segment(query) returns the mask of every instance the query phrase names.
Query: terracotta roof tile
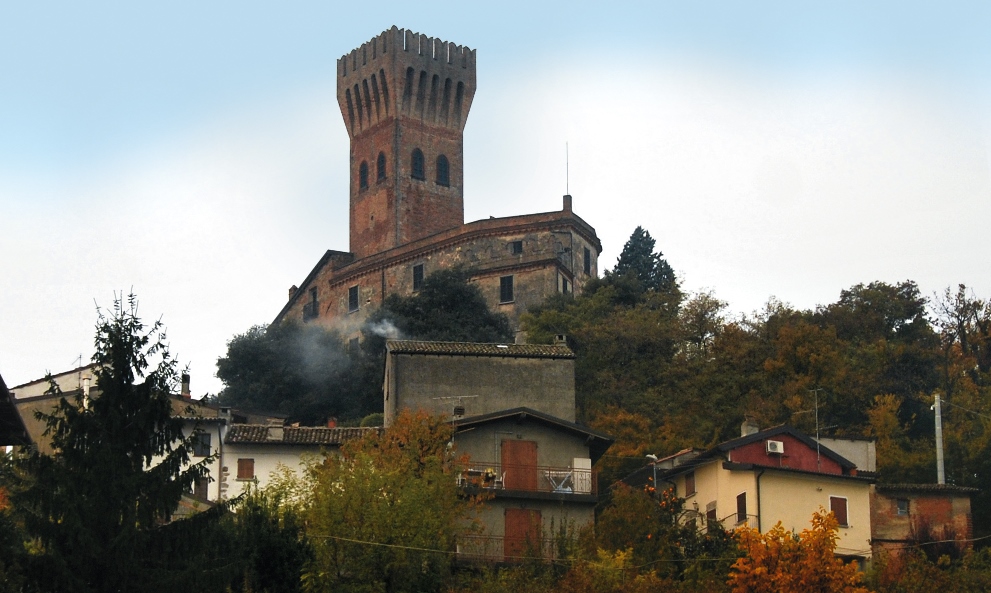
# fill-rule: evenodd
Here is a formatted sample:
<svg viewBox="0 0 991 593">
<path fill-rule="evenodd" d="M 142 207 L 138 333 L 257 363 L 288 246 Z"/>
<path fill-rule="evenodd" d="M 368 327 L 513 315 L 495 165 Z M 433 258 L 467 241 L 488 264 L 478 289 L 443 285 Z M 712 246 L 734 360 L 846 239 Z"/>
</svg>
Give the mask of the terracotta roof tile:
<svg viewBox="0 0 991 593">
<path fill-rule="evenodd" d="M 229 444 L 248 443 L 256 443 L 312 445 L 339 445 L 345 442 L 363 437 L 368 431 L 377 429 L 369 428 L 341 427 L 337 428 L 315 427 L 289 427 L 241 424 L 236 424 L 231 426 L 225 437 L 225 442 Z M 282 432 L 282 439 L 276 438 L 279 428 Z"/>
<path fill-rule="evenodd" d="M 571 359 L 575 358 L 574 352 L 564 345 L 516 344 L 477 343 L 459 342 L 442 342 L 399 340 L 387 340 L 387 348 L 390 353 L 477 356 L 498 356 L 524 358 L 548 358 Z"/>
<path fill-rule="evenodd" d="M 886 492 L 922 492 L 945 493 L 972 493 L 981 491 L 977 488 L 965 487 L 946 484 L 911 484 L 902 483 L 898 484 L 876 484 L 876 490 Z"/>
</svg>

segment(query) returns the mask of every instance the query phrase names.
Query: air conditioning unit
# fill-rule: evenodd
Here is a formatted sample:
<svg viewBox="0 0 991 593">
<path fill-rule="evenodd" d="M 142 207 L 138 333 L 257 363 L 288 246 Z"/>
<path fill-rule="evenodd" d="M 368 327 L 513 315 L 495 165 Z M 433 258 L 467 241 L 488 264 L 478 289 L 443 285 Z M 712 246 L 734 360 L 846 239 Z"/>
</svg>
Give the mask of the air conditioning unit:
<svg viewBox="0 0 991 593">
<path fill-rule="evenodd" d="M 782 441 L 768 440 L 766 443 L 766 449 L 768 454 L 784 454 L 784 444 Z"/>
</svg>

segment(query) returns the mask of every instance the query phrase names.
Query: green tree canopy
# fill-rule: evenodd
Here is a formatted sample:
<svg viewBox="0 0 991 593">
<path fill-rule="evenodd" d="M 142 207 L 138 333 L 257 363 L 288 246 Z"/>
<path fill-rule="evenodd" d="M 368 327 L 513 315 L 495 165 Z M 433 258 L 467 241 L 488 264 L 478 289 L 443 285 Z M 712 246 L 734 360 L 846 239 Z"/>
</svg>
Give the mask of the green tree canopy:
<svg viewBox="0 0 991 593">
<path fill-rule="evenodd" d="M 222 571 L 214 570 L 201 574 L 220 550 L 198 547 L 210 540 L 207 533 L 225 507 L 221 506 L 191 519 L 169 522 L 184 493 L 191 491 L 194 481 L 207 475 L 209 458 L 191 465 L 192 440 L 183 436 L 183 420 L 174 413 L 170 393 L 176 382 L 176 364 L 169 354 L 160 321 L 147 329 L 137 316 L 137 303 L 133 294 L 124 302 L 117 300 L 109 317 L 100 316 L 95 341 L 96 387 L 100 395 L 87 402 L 80 393 L 71 400 L 61 397 L 51 414 L 38 413 L 45 422 L 54 452 L 50 455 L 35 451 L 20 460 L 11 498 L 29 536 L 37 539 L 40 549 L 31 572 L 42 590 L 87 591 L 175 590 L 187 586 L 208 584 L 212 575 L 223 581 Z"/>
<path fill-rule="evenodd" d="M 674 272 L 659 250 L 655 252 L 655 241 L 646 230 L 638 226 L 624 246 L 615 267 L 606 276 L 624 277 L 631 276 L 638 280 L 643 291 L 674 292 L 678 290 L 678 283 Z"/>
<path fill-rule="evenodd" d="M 255 411 L 286 415 L 290 421 L 312 425 L 323 424 L 330 417 L 357 419 L 381 409 L 381 377 L 377 358 L 372 362 L 360 351 L 349 350 L 338 333 L 317 325 L 288 322 L 271 326 L 256 326 L 230 340 L 227 354 L 217 361 L 217 375 L 226 385 L 219 395 L 220 403 Z"/>
</svg>

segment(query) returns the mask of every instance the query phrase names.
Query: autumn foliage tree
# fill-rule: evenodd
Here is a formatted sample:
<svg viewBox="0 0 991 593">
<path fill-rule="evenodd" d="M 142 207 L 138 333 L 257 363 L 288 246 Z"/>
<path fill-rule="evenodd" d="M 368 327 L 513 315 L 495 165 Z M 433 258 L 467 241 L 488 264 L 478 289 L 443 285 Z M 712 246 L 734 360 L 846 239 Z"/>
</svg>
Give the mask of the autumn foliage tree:
<svg viewBox="0 0 991 593">
<path fill-rule="evenodd" d="M 448 445 L 453 434 L 451 425 L 441 418 L 403 411 L 390 427 L 381 432 L 373 430 L 363 438 L 344 445 L 340 456 L 330 456 L 311 470 L 312 490 L 303 512 L 308 538 L 312 543 L 315 557 L 303 574 L 304 590 L 311 592 L 418 592 L 441 591 L 451 582 L 451 570 L 457 537 L 474 530 L 474 501 L 460 497 L 455 476 L 464 461 L 454 455 Z"/>
<path fill-rule="evenodd" d="M 834 555 L 837 539 L 838 525 L 833 514 L 822 511 L 813 514 L 810 527 L 797 534 L 785 530 L 780 522 L 763 534 L 753 528 L 742 528 L 737 531 L 741 547 L 745 554 L 732 565 L 729 581 L 733 593 L 806 593 L 813 591 L 820 593 L 870 593 L 861 583 L 861 576 L 855 562 L 845 562 Z"/>
</svg>

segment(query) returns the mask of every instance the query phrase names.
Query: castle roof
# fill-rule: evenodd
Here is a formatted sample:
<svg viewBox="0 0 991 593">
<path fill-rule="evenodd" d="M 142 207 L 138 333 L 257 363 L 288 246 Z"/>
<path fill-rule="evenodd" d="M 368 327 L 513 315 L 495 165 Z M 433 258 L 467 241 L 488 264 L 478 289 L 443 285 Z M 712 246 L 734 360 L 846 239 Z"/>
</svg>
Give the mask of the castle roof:
<svg viewBox="0 0 991 593">
<path fill-rule="evenodd" d="M 442 342 L 399 340 L 387 340 L 386 345 L 387 351 L 392 354 L 414 354 L 499 357 L 522 358 L 541 358 L 574 359 L 576 355 L 565 345 L 509 344 L 454 342 Z"/>
</svg>

